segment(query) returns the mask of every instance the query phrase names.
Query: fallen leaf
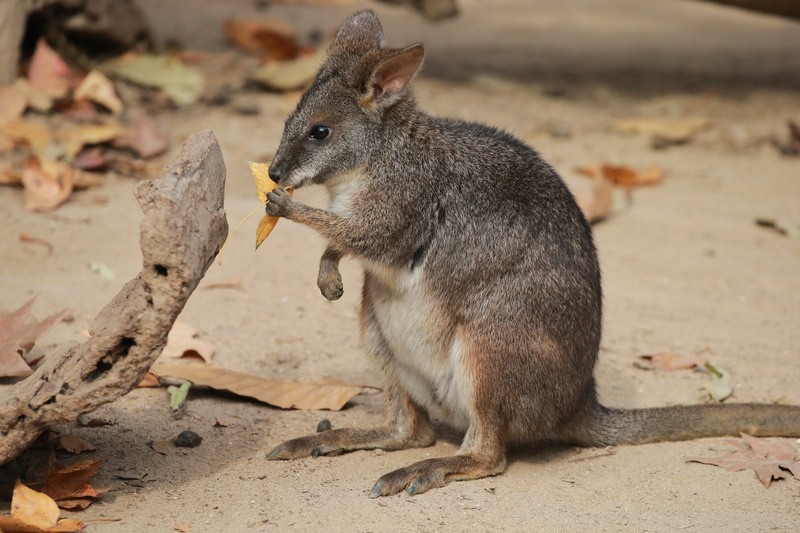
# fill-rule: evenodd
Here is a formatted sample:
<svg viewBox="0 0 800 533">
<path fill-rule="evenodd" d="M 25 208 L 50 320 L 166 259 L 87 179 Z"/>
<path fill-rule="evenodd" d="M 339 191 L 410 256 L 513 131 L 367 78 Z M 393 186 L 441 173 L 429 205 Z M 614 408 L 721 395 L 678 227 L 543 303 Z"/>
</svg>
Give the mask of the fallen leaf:
<svg viewBox="0 0 800 533">
<path fill-rule="evenodd" d="M 196 339 L 197 334 L 197 330 L 185 323 L 176 320 L 168 335 L 167 343 L 162 352 L 162 356 L 173 358 L 189 357 L 202 359 L 206 363 L 210 363 L 215 351 L 215 347 L 210 343 Z"/>
<path fill-rule="evenodd" d="M 209 365 L 155 364 L 153 368 L 159 375 L 188 380 L 194 384 L 231 392 L 238 395 L 250 397 L 277 407 L 286 408 L 339 410 L 351 399 L 363 391 L 365 386 L 336 383 L 322 383 L 294 382 L 264 378 Z"/>
<path fill-rule="evenodd" d="M 250 74 L 250 78 L 269 89 L 279 91 L 289 91 L 304 88 L 313 81 L 320 66 L 327 55 L 327 47 L 321 47 L 312 54 L 299 57 L 295 59 L 283 61 L 272 61 L 255 70 Z"/>
<path fill-rule="evenodd" d="M 51 441 L 51 446 L 55 449 L 61 449 L 73 454 L 78 454 L 87 451 L 93 451 L 97 449 L 90 443 L 81 438 L 74 435 L 60 435 Z"/>
<path fill-rule="evenodd" d="M 703 360 L 696 356 L 681 356 L 673 353 L 665 352 L 653 354 L 640 355 L 639 359 L 649 362 L 652 368 L 659 370 L 663 370 L 668 371 L 694 368 L 704 366 Z"/>
<path fill-rule="evenodd" d="M 4 123 L 14 121 L 20 118 L 23 114 L 28 104 L 28 99 L 23 90 L 15 85 L 0 86 L 0 123 Z"/>
<path fill-rule="evenodd" d="M 52 130 L 48 127 L 29 120 L 20 120 L 0 125 L 0 132 L 13 139 L 17 143 L 23 143 L 28 145 L 36 156 L 41 157 L 45 157 L 54 139 Z"/>
<path fill-rule="evenodd" d="M 115 276 L 111 268 L 103 263 L 99 262 L 90 262 L 88 266 L 90 270 L 96 273 L 104 279 L 111 281 L 115 280 Z"/>
<path fill-rule="evenodd" d="M 756 226 L 772 229 L 781 234 L 794 239 L 800 239 L 800 224 L 794 223 L 789 221 L 770 218 L 762 218 L 764 217 L 755 219 Z"/>
<path fill-rule="evenodd" d="M 136 387 L 142 388 L 155 387 L 161 387 L 160 382 L 158 377 L 152 372 L 147 372 L 144 377 Z"/>
<path fill-rule="evenodd" d="M 57 99 L 65 97 L 69 93 L 71 72 L 68 66 L 58 54 L 49 46 L 44 38 L 40 38 L 38 42 L 28 70 L 28 82 L 35 88 Z"/>
<path fill-rule="evenodd" d="M 229 426 L 229 424 L 226 420 L 218 419 L 217 419 L 214 424 L 213 427 L 220 427 L 224 428 Z"/>
<path fill-rule="evenodd" d="M 169 56 L 140 55 L 130 53 L 108 65 L 107 72 L 144 86 L 160 88 L 171 99 L 178 105 L 188 105 L 196 102 L 204 90 L 204 77 L 197 69 L 184 65 L 179 59 Z"/>
<path fill-rule="evenodd" d="M 189 391 L 191 387 L 192 383 L 188 381 L 178 387 L 174 386 L 170 386 L 166 389 L 170 396 L 170 408 L 174 411 L 181 409 L 185 404 L 187 400 Z"/>
<path fill-rule="evenodd" d="M 575 193 L 575 199 L 584 215 L 589 223 L 594 223 L 599 221 L 606 217 L 612 208 L 614 200 L 612 182 L 605 178 L 600 176 L 596 176 L 593 181 L 593 186 L 591 194 L 585 191 L 579 191 Z"/>
<path fill-rule="evenodd" d="M 123 132 L 121 125 L 115 121 L 107 121 L 106 123 L 98 124 L 80 124 L 61 129 L 57 132 L 56 137 L 63 149 L 66 159 L 70 160 L 74 159 L 77 155 L 85 146 L 109 142 L 121 136 Z"/>
<path fill-rule="evenodd" d="M 150 117 L 144 114 L 138 114 L 131 120 L 131 125 L 122 132 L 113 142 L 113 146 L 120 148 L 129 148 L 136 152 L 142 159 L 149 159 L 165 152 L 168 147 L 168 140 L 158 127 L 154 120 Z"/>
<path fill-rule="evenodd" d="M 41 492 L 56 500 L 67 498 L 82 497 L 93 494 L 96 495 L 91 487 L 85 487 L 91 479 L 97 475 L 102 458 L 99 460 L 87 459 L 53 472 L 47 473 L 47 481 Z"/>
<path fill-rule="evenodd" d="M 614 121 L 613 125 L 616 130 L 625 133 L 635 133 L 653 135 L 653 146 L 657 148 L 677 144 L 683 144 L 690 141 L 695 134 L 708 128 L 711 124 L 707 119 L 692 117 L 673 118 L 661 117 L 648 117 L 619 120 Z"/>
<path fill-rule="evenodd" d="M 45 494 L 32 490 L 17 480 L 12 497 L 10 517 L 0 517 L 0 530 L 9 533 L 48 533 L 81 531 L 85 527 L 81 521 L 73 519 L 66 519 L 58 520 L 60 511 L 54 500 Z"/>
<path fill-rule="evenodd" d="M 663 177 L 663 172 L 661 168 L 657 166 L 652 166 L 640 171 L 637 171 L 629 167 L 621 165 L 616 165 L 603 164 L 599 165 L 580 167 L 576 169 L 576 172 L 596 178 L 601 176 L 609 180 L 614 184 L 619 186 L 630 187 L 647 186 L 659 183 Z"/>
<path fill-rule="evenodd" d="M 124 105 L 117 95 L 115 91 L 113 83 L 102 73 L 93 69 L 83 80 L 80 85 L 76 88 L 74 95 L 75 100 L 88 100 L 101 105 L 115 114 L 120 114 L 124 109 Z"/>
<path fill-rule="evenodd" d="M 713 375 L 713 380 L 701 386 L 701 389 L 707 392 L 710 400 L 717 402 L 722 402 L 732 394 L 733 390 L 732 383 L 732 379 L 728 371 L 720 367 L 713 365 L 710 363 L 705 363 L 705 369 Z"/>
<path fill-rule="evenodd" d="M 93 148 L 84 149 L 78 153 L 72 163 L 73 166 L 79 169 L 86 170 L 98 170 L 104 168 L 108 163 L 100 147 L 91 147 Z"/>
<path fill-rule="evenodd" d="M 267 194 L 280 186 L 269 177 L 268 171 L 269 167 L 269 163 L 258 163 L 250 161 L 249 165 L 256 184 L 258 199 L 265 205 L 268 201 Z M 256 243 L 256 249 L 260 246 L 273 230 L 280 217 L 272 217 L 265 214 L 259 223 L 257 230 Z M 293 191 L 293 187 L 287 187 L 286 190 L 291 195 Z"/>
<path fill-rule="evenodd" d="M 71 195 L 73 188 L 73 168 L 56 160 L 44 159 L 40 160 L 31 156 L 26 162 L 22 178 L 24 189 L 25 209 L 29 211 L 37 211 L 50 210 L 60 205 Z"/>
<path fill-rule="evenodd" d="M 54 314 L 39 322 L 27 322 L 36 298 L 35 297 L 17 310 L 7 314 L 0 313 L 0 377 L 24 377 L 33 373 L 22 357 L 22 354 L 31 350 L 39 338 L 73 312 L 70 308 Z"/>
<path fill-rule="evenodd" d="M 726 441 L 739 450 L 726 456 L 717 458 L 693 458 L 688 461 L 719 466 L 731 471 L 754 470 L 764 487 L 768 488 L 773 479 L 785 479 L 790 472 L 795 478 L 800 481 L 800 465 L 794 462 L 796 453 L 794 447 L 788 439 L 782 439 L 779 443 L 774 444 L 762 439 L 741 433 L 749 447 L 736 441 Z"/>
<path fill-rule="evenodd" d="M 54 98 L 46 93 L 34 87 L 24 78 L 19 78 L 14 82 L 14 86 L 23 93 L 26 99 L 28 107 L 41 113 L 47 113 L 52 109 L 54 102 Z"/>
<path fill-rule="evenodd" d="M 241 281 L 241 277 L 237 277 L 232 278 L 226 282 L 211 283 L 204 286 L 203 289 L 208 289 L 231 288 L 236 288 L 240 287 Z"/>
<path fill-rule="evenodd" d="M 226 37 L 231 44 L 243 51 L 272 60 L 288 60 L 296 58 L 299 52 L 292 28 L 280 21 L 265 19 L 258 20 L 229 18 L 224 24 L 224 32 Z"/>
<path fill-rule="evenodd" d="M 165 455 L 169 455 L 173 451 L 175 447 L 174 442 L 169 440 L 163 441 L 151 441 L 148 443 L 153 450 L 160 454 Z"/>
<path fill-rule="evenodd" d="M 53 253 L 53 244 L 43 239 L 33 237 L 28 234 L 22 231 L 19 235 L 20 242 L 30 243 L 45 246 L 48 251 L 48 255 Z"/>
<path fill-rule="evenodd" d="M 189 524 L 180 524 L 176 523 L 175 525 L 174 523 L 174 529 L 182 533 L 189 533 L 195 530 L 192 528 L 194 527 Z"/>
<path fill-rule="evenodd" d="M 63 499 L 56 502 L 59 508 L 71 511 L 75 511 L 84 510 L 92 504 L 93 500 L 86 498 L 70 498 L 66 499 Z"/>
<path fill-rule="evenodd" d="M 109 425 L 113 425 L 115 422 L 115 413 L 113 409 L 110 405 L 105 405 L 95 410 L 83 414 L 78 417 L 78 422 L 81 426 L 88 427 L 95 427 Z"/>
</svg>

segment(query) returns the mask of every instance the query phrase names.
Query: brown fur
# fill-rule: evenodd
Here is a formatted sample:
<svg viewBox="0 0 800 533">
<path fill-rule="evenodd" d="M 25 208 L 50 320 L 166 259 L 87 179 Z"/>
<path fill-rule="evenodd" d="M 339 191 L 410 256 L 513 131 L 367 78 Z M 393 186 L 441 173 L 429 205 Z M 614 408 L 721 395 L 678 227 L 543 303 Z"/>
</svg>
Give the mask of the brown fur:
<svg viewBox="0 0 800 533">
<path fill-rule="evenodd" d="M 506 465 L 505 448 L 508 440 L 534 441 L 553 434 L 583 446 L 626 444 L 737 434 L 800 436 L 800 407 L 771 405 L 704 405 L 635 410 L 609 409 L 598 403 L 593 373 L 600 344 L 601 316 L 600 272 L 590 228 L 563 182 L 533 150 L 507 134 L 485 126 L 431 117 L 417 108 L 409 86 L 423 59 L 420 44 L 396 50 L 385 49 L 380 23 L 372 11 L 360 11 L 344 22 L 316 79 L 286 123 L 283 140 L 269 172 L 282 186 L 324 183 L 333 197 L 329 212 L 295 202 L 282 188 L 270 193 L 266 212 L 310 226 L 330 241 L 321 261 L 318 284 L 325 298 L 336 299 L 343 293 L 337 262 L 346 254 L 360 259 L 365 271 L 361 318 L 362 337 L 367 352 L 386 376 L 387 426 L 370 430 L 338 429 L 288 441 L 269 453 L 269 459 L 285 459 L 374 448 L 391 450 L 431 445 L 435 438 L 428 411 L 434 409 L 467 434 L 455 457 L 429 459 L 384 475 L 369 494 L 374 497 L 400 492 L 419 493 L 450 481 L 500 474 Z M 315 126 L 329 133 L 315 138 Z"/>
</svg>

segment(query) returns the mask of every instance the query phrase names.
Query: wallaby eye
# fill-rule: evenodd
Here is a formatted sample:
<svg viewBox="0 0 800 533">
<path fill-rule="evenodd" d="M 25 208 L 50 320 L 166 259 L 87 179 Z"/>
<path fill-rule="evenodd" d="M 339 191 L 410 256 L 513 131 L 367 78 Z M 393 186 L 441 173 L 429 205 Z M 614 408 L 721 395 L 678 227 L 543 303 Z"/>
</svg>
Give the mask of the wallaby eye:
<svg viewBox="0 0 800 533">
<path fill-rule="evenodd" d="M 322 125 L 316 125 L 311 128 L 309 136 L 312 139 L 320 141 L 325 139 L 330 136 L 331 130 L 328 126 Z"/>
</svg>

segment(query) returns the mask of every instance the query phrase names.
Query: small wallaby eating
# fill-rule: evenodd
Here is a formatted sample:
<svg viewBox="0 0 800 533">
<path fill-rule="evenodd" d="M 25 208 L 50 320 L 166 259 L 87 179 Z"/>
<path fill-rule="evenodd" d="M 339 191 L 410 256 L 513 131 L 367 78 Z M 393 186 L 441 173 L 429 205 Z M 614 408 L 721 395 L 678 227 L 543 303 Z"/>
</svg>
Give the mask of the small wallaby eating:
<svg viewBox="0 0 800 533">
<path fill-rule="evenodd" d="M 756 404 L 702 405 L 629 410 L 608 408 L 598 402 L 593 372 L 601 338 L 601 274 L 590 227 L 563 181 L 532 149 L 510 135 L 484 125 L 434 117 L 417 108 L 410 83 L 422 65 L 424 50 L 420 43 L 398 49 L 386 48 L 382 27 L 374 12 L 364 9 L 344 21 L 315 80 L 287 120 L 282 140 L 269 174 L 282 187 L 324 184 L 332 196 L 329 210 L 315 209 L 293 200 L 282 188 L 270 193 L 267 213 L 310 226 L 330 243 L 321 260 L 318 284 L 324 296 L 332 301 L 343 294 L 338 262 L 345 255 L 355 256 L 363 265 L 364 279 L 360 320 L 363 342 L 369 355 L 385 375 L 387 425 L 372 429 L 337 429 L 287 441 L 269 453 L 268 459 L 289 459 L 376 448 L 391 450 L 432 445 L 436 436 L 428 412 L 435 409 L 452 425 L 467 432 L 455 456 L 424 460 L 382 476 L 370 493 L 371 498 L 406 491 L 410 496 L 455 480 L 473 479 L 503 473 L 509 441 L 530 442 L 553 435 L 582 446 L 604 446 L 734 435 L 741 431 L 760 436 L 800 436 L 800 406 Z"/>
</svg>

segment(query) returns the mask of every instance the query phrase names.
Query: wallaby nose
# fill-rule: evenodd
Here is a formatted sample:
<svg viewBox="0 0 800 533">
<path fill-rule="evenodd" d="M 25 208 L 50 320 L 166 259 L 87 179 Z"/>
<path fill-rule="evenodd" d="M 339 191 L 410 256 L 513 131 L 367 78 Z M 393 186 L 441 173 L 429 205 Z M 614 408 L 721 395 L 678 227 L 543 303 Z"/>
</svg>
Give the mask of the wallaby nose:
<svg viewBox="0 0 800 533">
<path fill-rule="evenodd" d="M 268 173 L 269 177 L 276 183 L 279 183 L 283 172 L 282 166 L 274 160 L 273 161 L 269 168 Z"/>
</svg>

